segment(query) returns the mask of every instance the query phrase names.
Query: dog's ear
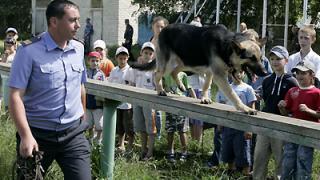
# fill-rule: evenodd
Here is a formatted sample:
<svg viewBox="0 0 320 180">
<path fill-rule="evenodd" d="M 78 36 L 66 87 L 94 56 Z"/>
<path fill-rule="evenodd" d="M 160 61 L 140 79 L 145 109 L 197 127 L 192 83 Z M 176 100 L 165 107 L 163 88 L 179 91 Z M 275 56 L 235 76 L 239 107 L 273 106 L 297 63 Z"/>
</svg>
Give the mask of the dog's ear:
<svg viewBox="0 0 320 180">
<path fill-rule="evenodd" d="M 260 39 L 257 41 L 257 42 L 260 47 L 263 47 L 267 42 L 267 37 L 265 37 Z"/>
<path fill-rule="evenodd" d="M 234 39 L 231 44 L 233 49 L 238 55 L 242 53 L 243 49 L 243 48 L 240 43 L 235 41 Z"/>
</svg>

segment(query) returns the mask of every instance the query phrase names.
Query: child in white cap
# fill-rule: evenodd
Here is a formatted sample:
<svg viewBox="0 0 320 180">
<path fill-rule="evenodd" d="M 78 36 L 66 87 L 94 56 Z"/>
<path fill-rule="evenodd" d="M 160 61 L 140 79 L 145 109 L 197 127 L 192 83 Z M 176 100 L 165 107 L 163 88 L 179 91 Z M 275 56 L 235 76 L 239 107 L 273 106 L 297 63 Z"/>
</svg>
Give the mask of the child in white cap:
<svg viewBox="0 0 320 180">
<path fill-rule="evenodd" d="M 141 156 L 142 160 L 149 160 L 153 155 L 154 142 L 155 138 L 156 131 L 156 127 L 154 111 L 150 108 L 133 105 L 133 113 L 134 131 L 141 134 L 142 148 Z M 155 90 L 154 77 L 154 71 L 138 71 L 140 70 L 130 68 L 130 69 L 125 78 L 130 84 L 136 87 L 148 89 Z M 151 61 L 154 55 L 155 49 L 154 45 L 150 42 L 144 43 L 140 52 L 140 56 L 137 62 L 142 64 L 147 63 Z"/>
</svg>

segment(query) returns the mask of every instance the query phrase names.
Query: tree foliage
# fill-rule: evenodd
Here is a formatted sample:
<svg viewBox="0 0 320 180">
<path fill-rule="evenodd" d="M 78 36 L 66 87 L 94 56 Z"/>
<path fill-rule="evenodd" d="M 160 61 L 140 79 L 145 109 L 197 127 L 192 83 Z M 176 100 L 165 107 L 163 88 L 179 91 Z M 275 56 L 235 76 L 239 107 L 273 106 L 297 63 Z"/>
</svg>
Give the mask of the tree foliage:
<svg viewBox="0 0 320 180">
<path fill-rule="evenodd" d="M 189 11 L 193 5 L 194 1 L 190 0 L 182 1 L 184 0 L 133 0 L 134 4 L 140 4 L 140 10 L 145 10 L 147 7 L 157 15 L 161 15 L 174 22 L 180 13 L 176 10 Z M 242 0 L 241 9 L 241 21 L 247 22 L 251 27 L 259 28 L 262 24 L 263 6 L 263 1 L 249 0 Z M 238 0 L 222 0 L 220 7 L 220 23 L 224 24 L 230 28 L 236 28 L 236 23 L 237 5 Z M 267 18 L 268 24 L 284 24 L 285 16 L 285 0 L 268 0 L 268 16 Z M 289 3 L 290 10 L 289 11 L 289 23 L 294 25 L 301 16 L 302 18 L 303 0 L 290 0 Z M 207 2 L 203 8 L 200 14 L 202 17 L 203 22 L 215 23 L 216 9 L 216 0 L 207 0 Z M 309 0 L 309 6 L 308 13 L 312 19 L 312 22 L 315 22 L 316 20 L 320 3 L 318 0 Z M 201 4 L 206 0 L 199 0 L 199 4 Z"/>
<path fill-rule="evenodd" d="M 1 35 L 0 37 L 4 37 L 4 33 L 7 27 L 14 27 L 18 30 L 19 34 L 20 37 L 27 36 L 31 34 L 31 1 L 29 0 L 1 0 L 0 7 L 0 29 Z"/>
</svg>

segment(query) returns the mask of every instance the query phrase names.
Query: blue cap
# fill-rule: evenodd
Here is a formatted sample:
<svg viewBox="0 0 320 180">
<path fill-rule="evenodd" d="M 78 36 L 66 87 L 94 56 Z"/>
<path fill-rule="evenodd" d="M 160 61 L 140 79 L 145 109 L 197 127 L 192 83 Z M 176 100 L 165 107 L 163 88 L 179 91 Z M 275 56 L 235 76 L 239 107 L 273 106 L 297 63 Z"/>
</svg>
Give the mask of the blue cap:
<svg viewBox="0 0 320 180">
<path fill-rule="evenodd" d="M 286 48 L 282 46 L 274 46 L 270 51 L 270 53 L 272 53 L 276 55 L 278 57 L 283 59 L 287 59 L 289 58 L 289 54 Z"/>
</svg>

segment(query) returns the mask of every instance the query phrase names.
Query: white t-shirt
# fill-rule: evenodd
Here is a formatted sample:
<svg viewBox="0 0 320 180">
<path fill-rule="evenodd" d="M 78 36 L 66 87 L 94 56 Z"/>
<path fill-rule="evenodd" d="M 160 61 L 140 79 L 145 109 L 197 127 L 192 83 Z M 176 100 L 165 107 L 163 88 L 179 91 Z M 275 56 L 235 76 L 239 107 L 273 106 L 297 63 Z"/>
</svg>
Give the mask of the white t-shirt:
<svg viewBox="0 0 320 180">
<path fill-rule="evenodd" d="M 127 73 L 130 68 L 131 67 L 127 64 L 124 68 L 120 69 L 119 65 L 118 67 L 117 65 L 110 73 L 109 77 L 107 79 L 108 82 L 116 83 L 121 84 L 126 84 L 125 81 L 125 77 Z M 133 106 L 129 103 L 123 103 L 116 108 L 121 109 L 131 109 L 132 107 Z"/>
<path fill-rule="evenodd" d="M 128 72 L 125 77 L 125 81 L 126 80 L 136 85 L 134 86 L 136 87 L 143 88 L 153 90 L 155 90 L 154 77 L 154 72 L 152 71 L 140 71 L 136 69 L 130 68 L 129 68 Z"/>
<path fill-rule="evenodd" d="M 316 69 L 316 70 L 315 74 L 318 79 L 320 79 L 320 56 L 311 49 L 309 53 L 302 59 L 301 56 L 300 52 L 298 52 L 289 56 L 289 58 L 288 62 L 285 67 L 285 69 L 288 74 L 292 74 L 291 71 L 299 62 L 303 61 L 308 60 L 313 63 Z"/>
<path fill-rule="evenodd" d="M 190 85 L 193 89 L 197 89 L 201 91 L 202 91 L 203 86 L 205 82 L 205 77 L 204 77 L 205 75 L 194 74 L 190 76 L 188 76 L 188 81 Z"/>
</svg>

